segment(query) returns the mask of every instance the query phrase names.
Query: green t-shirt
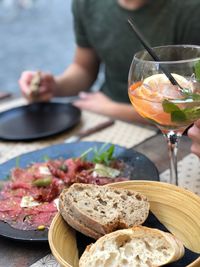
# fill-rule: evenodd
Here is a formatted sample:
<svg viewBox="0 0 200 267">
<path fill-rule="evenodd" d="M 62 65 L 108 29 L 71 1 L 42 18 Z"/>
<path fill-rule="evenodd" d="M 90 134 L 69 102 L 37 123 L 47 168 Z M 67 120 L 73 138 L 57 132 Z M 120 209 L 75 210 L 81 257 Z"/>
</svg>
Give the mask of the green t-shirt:
<svg viewBox="0 0 200 267">
<path fill-rule="evenodd" d="M 74 17 L 74 26 L 77 45 L 81 47 L 92 47 L 96 52 L 100 60 L 105 66 L 105 81 L 101 89 L 103 92 L 114 100 L 120 102 L 129 102 L 127 91 L 128 75 L 129 68 L 134 54 L 143 48 L 134 33 L 127 21 L 128 18 L 132 18 L 151 45 L 155 46 L 171 44 L 196 44 L 200 45 L 200 0 L 149 0 L 148 4 L 137 10 L 133 11 L 126 10 L 119 5 L 117 0 L 73 0 L 73 4 L 72 8 Z"/>
</svg>

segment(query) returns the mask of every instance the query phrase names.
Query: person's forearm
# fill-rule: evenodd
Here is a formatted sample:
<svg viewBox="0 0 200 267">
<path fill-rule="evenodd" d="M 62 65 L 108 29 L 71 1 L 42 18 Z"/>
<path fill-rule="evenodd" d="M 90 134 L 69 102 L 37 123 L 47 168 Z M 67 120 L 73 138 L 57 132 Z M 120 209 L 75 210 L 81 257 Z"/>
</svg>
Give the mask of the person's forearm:
<svg viewBox="0 0 200 267">
<path fill-rule="evenodd" d="M 110 116 L 114 118 L 115 118 L 129 122 L 136 122 L 146 124 L 150 124 L 147 122 L 148 121 L 144 119 L 136 112 L 131 104 L 125 104 L 117 103 L 113 103 L 113 104 L 110 111 Z"/>
<path fill-rule="evenodd" d="M 57 96 L 69 96 L 78 94 L 81 91 L 86 90 L 91 87 L 96 78 L 96 74 L 92 74 L 90 73 L 84 68 L 75 63 L 72 63 L 67 69 L 64 73 L 56 77 L 55 76 L 56 83 L 56 87 L 54 95 Z"/>
</svg>

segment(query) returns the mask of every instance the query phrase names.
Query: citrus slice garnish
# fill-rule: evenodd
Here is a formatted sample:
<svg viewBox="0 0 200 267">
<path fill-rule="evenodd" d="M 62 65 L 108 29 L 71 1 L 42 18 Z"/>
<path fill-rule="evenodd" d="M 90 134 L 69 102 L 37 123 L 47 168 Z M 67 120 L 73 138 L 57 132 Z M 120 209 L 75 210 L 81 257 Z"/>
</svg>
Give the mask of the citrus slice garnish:
<svg viewBox="0 0 200 267">
<path fill-rule="evenodd" d="M 145 79 L 144 79 L 143 83 L 146 84 L 147 84 L 152 87 L 156 86 L 154 85 L 164 84 L 162 83 L 167 84 L 171 84 L 170 80 L 168 78 L 165 74 L 155 74 L 151 76 L 150 76 Z M 186 87 L 188 84 L 188 80 L 184 77 L 178 74 L 174 73 L 171 74 L 178 83 L 179 84 L 183 87 Z"/>
<path fill-rule="evenodd" d="M 172 85 L 168 77 L 164 74 L 155 74 L 145 79 L 144 79 L 143 83 L 138 86 L 137 88 L 133 87 L 130 88 L 130 98 L 133 105 L 140 115 L 144 117 L 152 120 L 162 125 L 171 125 L 171 116 L 163 110 L 162 103 L 165 99 L 171 100 L 174 99 L 180 99 L 184 98 L 180 87 Z M 173 76 L 181 87 L 188 88 L 190 82 L 184 77 L 178 74 L 172 73 Z"/>
</svg>

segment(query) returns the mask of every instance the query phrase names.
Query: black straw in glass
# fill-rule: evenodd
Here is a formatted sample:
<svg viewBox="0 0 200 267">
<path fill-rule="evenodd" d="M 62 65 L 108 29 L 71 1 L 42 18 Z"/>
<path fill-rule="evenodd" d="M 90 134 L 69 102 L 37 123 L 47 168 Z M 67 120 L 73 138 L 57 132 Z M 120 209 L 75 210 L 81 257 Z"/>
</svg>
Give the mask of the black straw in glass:
<svg viewBox="0 0 200 267">
<path fill-rule="evenodd" d="M 160 61 L 159 57 L 156 54 L 148 42 L 137 28 L 135 24 L 132 19 L 128 19 L 128 23 L 130 24 L 136 35 L 144 47 L 147 51 L 152 57 L 154 60 L 155 61 Z M 164 74 L 165 74 L 172 84 L 173 85 L 175 85 L 182 89 L 182 88 L 171 74 L 169 71 L 162 66 L 160 64 L 160 67 Z"/>
</svg>

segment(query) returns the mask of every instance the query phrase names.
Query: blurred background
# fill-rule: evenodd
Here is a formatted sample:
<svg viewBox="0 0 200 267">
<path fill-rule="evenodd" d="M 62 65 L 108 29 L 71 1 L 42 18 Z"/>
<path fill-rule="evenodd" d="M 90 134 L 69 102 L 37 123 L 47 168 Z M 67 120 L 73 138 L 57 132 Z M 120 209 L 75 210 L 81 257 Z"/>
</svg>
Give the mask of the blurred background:
<svg viewBox="0 0 200 267">
<path fill-rule="evenodd" d="M 9 92 L 17 96 L 20 95 L 18 84 L 18 80 L 23 70 L 43 70 L 57 74 L 63 71 L 70 63 L 72 61 L 74 48 L 74 40 L 71 10 L 71 0 L 0 0 L 0 91 Z"/>
</svg>

